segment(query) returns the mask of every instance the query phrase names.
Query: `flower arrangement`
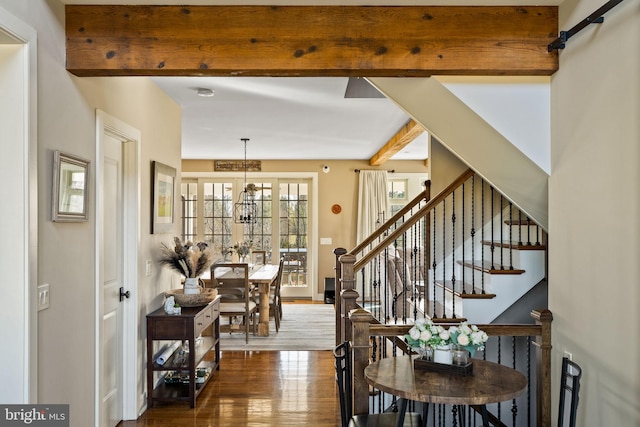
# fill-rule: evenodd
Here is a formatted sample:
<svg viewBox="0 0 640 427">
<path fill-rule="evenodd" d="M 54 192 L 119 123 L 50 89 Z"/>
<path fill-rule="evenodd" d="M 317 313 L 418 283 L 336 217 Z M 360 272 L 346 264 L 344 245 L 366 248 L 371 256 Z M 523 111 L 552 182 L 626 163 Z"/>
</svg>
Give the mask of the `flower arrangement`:
<svg viewBox="0 0 640 427">
<path fill-rule="evenodd" d="M 435 325 L 430 319 L 418 319 L 405 338 L 410 347 L 415 351 L 421 353 L 428 347 L 434 348 L 451 344 L 456 345 L 468 351 L 472 357 L 476 350 L 483 350 L 485 342 L 488 340 L 488 335 L 475 325 L 470 325 L 465 320 L 456 326 L 451 326 L 448 330 L 439 325 Z"/>
<path fill-rule="evenodd" d="M 430 319 L 417 319 L 413 327 L 409 331 L 405 338 L 410 347 L 414 350 L 417 351 L 423 350 L 429 347 L 434 348 L 439 346 L 448 345 L 450 342 L 450 336 L 449 332 L 439 325 L 435 325 Z"/>
<path fill-rule="evenodd" d="M 183 244 L 179 237 L 174 237 L 174 247 L 171 248 L 162 242 L 162 255 L 159 261 L 161 265 L 166 265 L 188 278 L 197 278 L 209 268 L 213 262 L 213 252 L 205 242 L 199 242 L 195 244 L 189 241 Z"/>
<path fill-rule="evenodd" d="M 452 326 L 449 330 L 452 344 L 456 345 L 468 351 L 472 357 L 476 350 L 484 350 L 484 343 L 488 340 L 488 336 L 485 332 L 481 330 L 475 325 L 470 325 L 465 320 L 457 326 Z"/>
<path fill-rule="evenodd" d="M 244 258 L 245 256 L 249 255 L 251 251 L 253 248 L 253 240 L 248 240 L 250 241 L 236 242 L 234 245 L 232 249 L 240 258 Z"/>
</svg>

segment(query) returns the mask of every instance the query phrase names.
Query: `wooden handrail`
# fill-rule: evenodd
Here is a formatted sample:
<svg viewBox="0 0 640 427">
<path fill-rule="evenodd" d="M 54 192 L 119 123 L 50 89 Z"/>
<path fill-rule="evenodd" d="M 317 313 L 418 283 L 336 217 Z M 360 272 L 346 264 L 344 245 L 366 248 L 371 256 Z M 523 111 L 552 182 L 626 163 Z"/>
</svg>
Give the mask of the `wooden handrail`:
<svg viewBox="0 0 640 427">
<path fill-rule="evenodd" d="M 354 272 L 359 270 L 376 256 L 378 255 L 403 234 L 437 205 L 441 202 L 472 176 L 474 175 L 473 169 L 468 169 L 443 190 L 430 200 L 399 227 L 378 243 L 378 245 L 357 261 L 354 266 Z M 349 254 L 355 254 L 353 251 Z"/>
<path fill-rule="evenodd" d="M 358 254 L 368 246 L 375 241 L 393 224 L 401 218 L 414 207 L 422 201 L 428 199 L 430 192 L 430 181 L 425 181 L 426 186 L 425 190 L 420 193 L 399 211 L 386 221 L 368 237 L 351 250 L 349 253 L 354 254 Z"/>
</svg>

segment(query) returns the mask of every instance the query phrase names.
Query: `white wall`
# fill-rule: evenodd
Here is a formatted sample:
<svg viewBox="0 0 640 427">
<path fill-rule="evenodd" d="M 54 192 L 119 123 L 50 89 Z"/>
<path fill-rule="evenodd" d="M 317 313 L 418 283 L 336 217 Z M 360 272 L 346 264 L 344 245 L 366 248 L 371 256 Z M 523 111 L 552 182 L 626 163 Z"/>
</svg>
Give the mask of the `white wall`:
<svg viewBox="0 0 640 427">
<path fill-rule="evenodd" d="M 142 396 L 146 383 L 143 367 L 146 356 L 144 346 L 144 320 L 147 313 L 161 305 L 162 291 L 172 287 L 173 276 L 155 265 L 149 278 L 144 276 L 146 259 L 155 260 L 161 241 L 169 242 L 174 234 L 150 235 L 150 161 L 157 160 L 174 167 L 180 172 L 181 109 L 146 78 L 78 78 L 65 71 L 64 5 L 56 0 L 0 0 L 0 6 L 38 31 L 38 138 L 39 229 L 38 270 L 40 283 L 50 283 L 50 308 L 38 313 L 38 402 L 47 404 L 62 403 L 70 404 L 71 427 L 84 427 L 94 425 L 94 339 L 95 317 L 94 302 L 95 194 L 90 194 L 89 222 L 83 223 L 54 223 L 50 221 L 51 185 L 53 150 L 59 150 L 95 161 L 96 121 L 95 117 L 97 108 L 141 130 L 140 183 L 140 246 L 137 289 L 140 306 L 137 330 L 140 337 L 138 352 L 138 409 L 143 406 Z"/>
<path fill-rule="evenodd" d="M 552 77 L 551 92 L 551 171 L 549 194 L 550 217 L 549 280 L 549 305 L 554 317 L 552 330 L 554 370 L 553 409 L 557 411 L 559 363 L 564 350 L 569 351 L 584 370 L 578 412 L 578 426 L 640 426 L 640 340 L 638 332 L 640 321 L 640 232 L 640 3 L 627 0 L 606 14 L 603 25 L 592 25 L 569 40 L 560 55 L 560 70 Z M 568 30 L 606 2 L 599 0 L 568 0 L 560 5 L 560 29 Z"/>
<path fill-rule="evenodd" d="M 506 76 L 494 77 L 472 76 L 439 76 L 435 78 L 439 81 L 499 132 L 549 175 L 550 171 L 550 77 L 520 77 Z"/>
</svg>

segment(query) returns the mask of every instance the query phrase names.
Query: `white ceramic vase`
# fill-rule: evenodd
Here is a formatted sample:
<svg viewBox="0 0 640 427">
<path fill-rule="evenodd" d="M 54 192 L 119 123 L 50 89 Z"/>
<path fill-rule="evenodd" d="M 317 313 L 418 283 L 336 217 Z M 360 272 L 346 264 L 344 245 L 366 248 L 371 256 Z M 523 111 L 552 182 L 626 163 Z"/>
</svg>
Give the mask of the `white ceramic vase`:
<svg viewBox="0 0 640 427">
<path fill-rule="evenodd" d="M 184 288 L 184 293 L 185 295 L 190 294 L 199 294 L 200 292 L 199 283 L 198 278 L 187 278 L 185 279 Z"/>
<path fill-rule="evenodd" d="M 434 349 L 434 362 L 438 363 L 447 364 L 452 364 L 452 354 L 450 345 L 444 345 L 442 346 L 436 346 Z"/>
</svg>

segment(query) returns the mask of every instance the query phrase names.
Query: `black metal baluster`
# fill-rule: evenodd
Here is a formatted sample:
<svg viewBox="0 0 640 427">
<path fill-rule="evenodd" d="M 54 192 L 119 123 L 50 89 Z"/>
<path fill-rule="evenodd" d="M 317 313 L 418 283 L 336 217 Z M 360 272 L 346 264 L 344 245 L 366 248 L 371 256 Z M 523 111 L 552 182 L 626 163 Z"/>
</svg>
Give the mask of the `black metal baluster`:
<svg viewBox="0 0 640 427">
<path fill-rule="evenodd" d="M 531 399 L 531 353 L 532 339 L 530 335 L 527 338 L 527 378 L 528 382 L 527 391 L 527 425 L 530 427 L 532 422 Z"/>
<path fill-rule="evenodd" d="M 531 246 L 531 242 L 530 229 L 531 222 L 529 218 L 527 216 L 527 245 L 530 246 Z"/>
<path fill-rule="evenodd" d="M 536 245 L 540 245 L 540 241 L 539 236 L 540 228 L 537 224 L 535 225 L 536 229 Z"/>
<path fill-rule="evenodd" d="M 432 234 L 431 238 L 433 243 L 433 248 L 431 256 L 432 256 L 432 264 L 433 286 L 433 307 L 432 316 L 437 318 L 436 311 L 436 277 L 437 279 L 436 272 L 436 268 L 437 264 L 436 261 L 436 232 L 437 234 L 436 227 L 436 207 L 434 207 L 432 215 L 433 215 L 432 222 L 433 220 Z"/>
<path fill-rule="evenodd" d="M 455 267 L 455 251 L 456 247 L 455 238 L 455 226 L 456 222 L 455 203 L 455 189 L 452 193 L 452 214 L 451 218 L 452 228 L 452 245 L 451 260 L 452 258 L 451 267 L 451 278 L 452 286 L 451 284 L 452 292 L 452 317 L 457 318 L 455 303 L 456 300 L 455 295 L 456 284 Z"/>
<path fill-rule="evenodd" d="M 501 193 L 500 195 L 500 222 L 499 220 L 500 228 L 500 269 L 504 271 L 504 242 L 503 233 L 504 229 L 503 214 L 503 197 Z"/>
<path fill-rule="evenodd" d="M 518 411 L 518 408 L 515 397 L 512 400 L 512 405 L 511 409 L 512 415 L 512 425 L 515 426 L 516 424 L 517 415 Z M 516 337 L 512 335 L 512 365 L 513 369 L 516 369 Z"/>
<path fill-rule="evenodd" d="M 457 427 L 458 423 L 457 425 L 458 410 L 457 405 L 450 405 L 452 406 L 451 410 L 452 420 L 452 427 Z"/>
<path fill-rule="evenodd" d="M 518 245 L 522 246 L 522 213 L 519 209 L 518 212 Z"/>
<path fill-rule="evenodd" d="M 381 306 L 381 302 L 382 296 L 380 291 L 381 287 L 381 261 L 380 257 L 376 257 L 373 262 L 378 264 L 374 270 L 374 279 L 373 286 L 374 290 L 371 298 L 372 302 L 372 308 L 375 307 L 376 316 L 375 317 L 384 323 L 384 320 L 382 319 Z"/>
<path fill-rule="evenodd" d="M 445 305 L 446 297 L 445 291 L 446 285 L 446 225 L 446 199 L 443 203 L 443 237 L 442 235 L 443 242 L 442 251 L 443 255 L 442 257 L 443 271 L 443 275 L 442 279 L 443 283 L 442 296 L 443 296 L 442 305 L 442 318 L 446 319 Z"/>
<path fill-rule="evenodd" d="M 464 267 L 465 257 L 465 218 L 466 214 L 465 209 L 465 182 L 462 185 L 462 212 L 461 216 L 462 216 L 461 232 L 462 252 L 462 257 L 463 263 L 461 271 L 461 293 L 464 294 L 466 293 L 465 286 L 466 282 L 465 281 L 465 274 L 466 268 Z"/>
<path fill-rule="evenodd" d="M 510 201 L 509 204 L 509 237 L 508 235 L 509 241 L 509 258 L 510 270 L 513 270 L 513 251 L 512 240 L 513 242 L 512 233 L 513 224 L 512 217 L 512 211 L 513 205 Z"/>
<path fill-rule="evenodd" d="M 494 194 L 494 188 L 490 186 L 491 190 L 491 216 L 490 220 L 491 228 L 491 241 L 490 245 L 491 257 L 491 270 L 495 270 L 494 259 L 494 252 L 495 248 L 494 243 Z"/>
<path fill-rule="evenodd" d="M 485 184 L 484 179 L 481 179 L 481 237 L 481 241 L 484 242 L 485 240 Z M 485 255 L 484 246 L 481 249 L 481 268 L 482 266 L 481 273 L 481 290 L 482 294 L 485 294 L 485 284 L 484 269 Z"/>
<path fill-rule="evenodd" d="M 475 196 L 475 174 L 470 178 L 472 179 L 471 190 L 471 228 L 470 232 L 471 238 L 471 250 L 472 256 L 471 262 L 474 263 L 476 258 L 475 251 Z M 471 273 L 472 276 L 471 279 L 472 294 L 476 294 L 475 285 L 475 273 L 472 268 Z"/>
<path fill-rule="evenodd" d="M 497 363 L 502 365 L 501 360 L 502 346 L 501 342 L 502 340 L 502 336 L 498 336 L 498 346 Z M 498 420 L 501 421 L 501 402 L 498 402 L 497 406 L 497 410 Z"/>
</svg>

